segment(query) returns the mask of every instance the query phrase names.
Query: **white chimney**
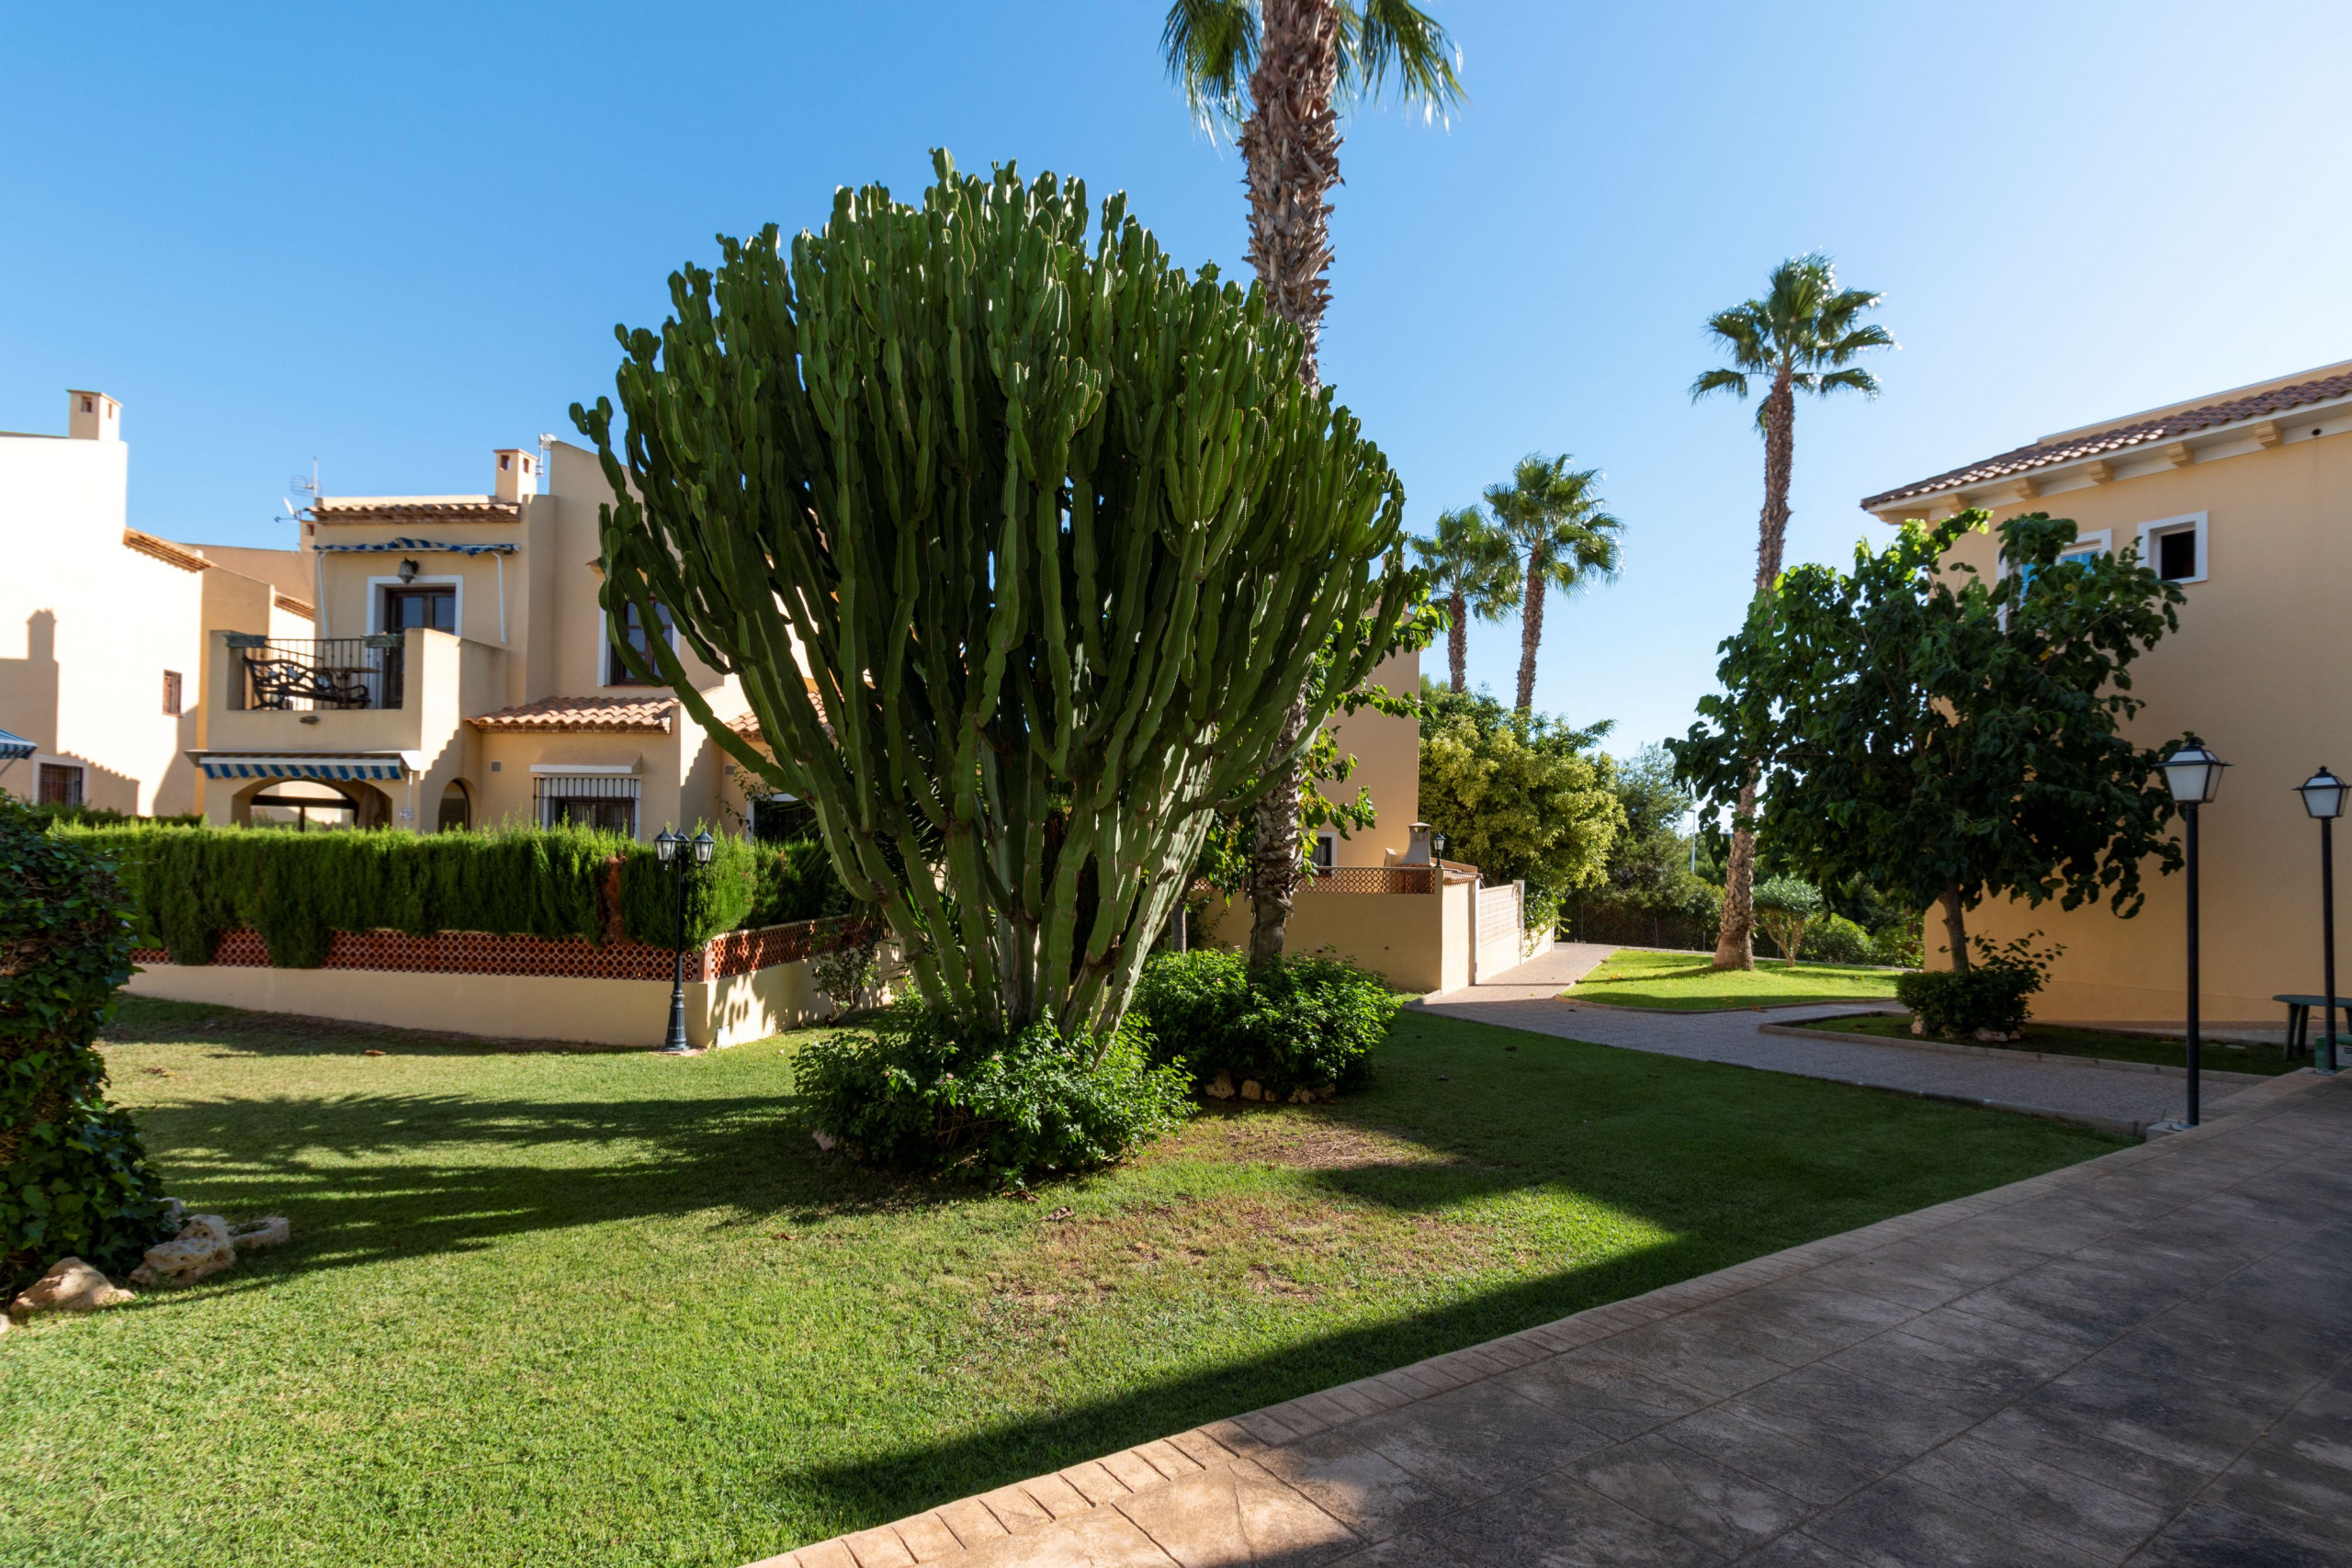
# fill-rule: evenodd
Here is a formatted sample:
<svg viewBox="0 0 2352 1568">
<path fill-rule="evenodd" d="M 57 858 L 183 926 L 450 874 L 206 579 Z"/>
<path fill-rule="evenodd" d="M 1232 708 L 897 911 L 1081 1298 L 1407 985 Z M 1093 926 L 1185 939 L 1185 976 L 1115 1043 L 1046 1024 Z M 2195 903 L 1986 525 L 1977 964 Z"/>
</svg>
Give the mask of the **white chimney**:
<svg viewBox="0 0 2352 1568">
<path fill-rule="evenodd" d="M 537 453 L 520 449 L 500 449 L 495 452 L 494 495 L 499 501 L 514 502 L 537 493 Z"/>
<path fill-rule="evenodd" d="M 69 391 L 69 436 L 74 439 L 111 442 L 119 440 L 120 404 L 116 400 L 97 391 L 73 389 Z"/>
</svg>

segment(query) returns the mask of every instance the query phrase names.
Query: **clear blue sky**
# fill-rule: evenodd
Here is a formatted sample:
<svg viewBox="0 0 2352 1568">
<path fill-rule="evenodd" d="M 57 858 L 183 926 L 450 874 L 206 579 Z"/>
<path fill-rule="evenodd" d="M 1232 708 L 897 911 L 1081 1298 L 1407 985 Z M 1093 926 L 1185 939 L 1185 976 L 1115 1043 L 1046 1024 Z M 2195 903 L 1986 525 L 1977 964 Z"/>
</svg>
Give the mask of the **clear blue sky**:
<svg viewBox="0 0 2352 1568">
<path fill-rule="evenodd" d="M 1744 408 L 1684 396 L 1710 358 L 1704 315 L 1757 292 L 1774 261 L 1818 246 L 1886 299 L 1885 398 L 1801 409 L 1791 558 L 1839 558 L 1874 525 L 1857 498 L 2059 428 L 2352 355 L 2344 80 L 2352 56 L 2352 6 L 2334 4 L 1618 5 L 1437 2 L 1462 47 L 1469 102 L 1446 130 L 1388 110 L 1356 117 L 1344 149 L 1326 370 L 1402 471 L 1417 528 L 1541 448 L 1600 466 L 1627 530 L 1625 575 L 1549 619 L 1537 701 L 1580 722 L 1615 717 L 1619 750 L 1684 728 L 1751 578 L 1761 455 Z M 290 544 L 278 498 L 315 455 L 330 493 L 483 491 L 492 446 L 526 444 L 611 382 L 614 322 L 657 322 L 673 266 L 713 256 L 712 233 L 820 223 L 835 185 L 879 180 L 913 196 L 936 143 L 973 168 L 1008 158 L 1121 188 L 1178 257 L 1242 266 L 1238 159 L 1196 132 L 1156 62 L 1159 0 L 965 4 L 16 7 L 0 66 L 0 428 L 62 432 L 64 387 L 97 387 L 124 400 L 134 525 L 195 542 Z M 1509 694 L 1518 640 L 1513 625 L 1475 631 L 1473 675 Z"/>
</svg>

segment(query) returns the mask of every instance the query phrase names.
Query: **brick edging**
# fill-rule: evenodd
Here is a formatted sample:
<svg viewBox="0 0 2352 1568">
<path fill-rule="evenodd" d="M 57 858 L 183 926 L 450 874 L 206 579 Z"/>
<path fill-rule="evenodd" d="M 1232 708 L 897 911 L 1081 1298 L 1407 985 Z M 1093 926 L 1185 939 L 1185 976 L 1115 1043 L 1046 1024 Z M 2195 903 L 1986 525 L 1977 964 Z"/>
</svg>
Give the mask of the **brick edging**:
<svg viewBox="0 0 2352 1568">
<path fill-rule="evenodd" d="M 2200 1127 L 1804 1244 L 1401 1368 L 1199 1427 L 1192 1430 L 933 1508 L 895 1522 L 803 1546 L 749 1564 L 746 1568 L 907 1568 L 1109 1506 L 1209 1470 L 1230 1469 L 1255 1483 L 1284 1484 L 1255 1462 L 1256 1457 L 1343 1423 L 1429 1399 L 1833 1263 L 1964 1220 L 2099 1179 L 2120 1167 L 2171 1156 L 2188 1145 L 2216 1135 L 2239 1116 L 2278 1109 L 2278 1102 L 2332 1080 L 2307 1070 L 2267 1078 L 2233 1097 Z"/>
</svg>

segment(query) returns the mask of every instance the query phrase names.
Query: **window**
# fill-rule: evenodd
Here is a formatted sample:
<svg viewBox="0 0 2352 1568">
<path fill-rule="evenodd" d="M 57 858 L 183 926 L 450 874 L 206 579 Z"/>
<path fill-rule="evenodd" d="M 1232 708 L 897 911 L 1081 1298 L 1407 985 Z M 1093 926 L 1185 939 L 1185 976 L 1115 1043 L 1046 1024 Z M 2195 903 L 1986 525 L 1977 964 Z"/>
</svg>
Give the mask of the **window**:
<svg viewBox="0 0 2352 1568">
<path fill-rule="evenodd" d="M 84 768 L 74 765 L 41 763 L 38 769 L 39 804 L 45 806 L 78 807 L 84 804 Z"/>
<path fill-rule="evenodd" d="M 424 587 L 398 587 L 385 589 L 380 628 L 385 633 L 398 633 L 413 627 L 457 633 L 457 596 L 454 585 Z"/>
<path fill-rule="evenodd" d="M 779 793 L 751 802 L 752 837 L 761 843 L 781 842 L 812 834 L 816 831 L 815 815 L 812 807 L 788 794 Z"/>
<path fill-rule="evenodd" d="M 2057 558 L 2057 564 L 2063 565 L 2073 562 L 2090 560 L 2111 548 L 2111 532 L 2103 530 L 2078 536 L 2076 541 L 2064 549 Z M 2021 589 L 2030 587 L 2035 572 L 2031 566 L 2018 569 L 2022 579 Z"/>
<path fill-rule="evenodd" d="M 2144 524 L 2139 529 L 2139 545 L 2142 561 L 2154 570 L 2164 581 L 2177 583 L 2195 583 L 2207 580 L 2210 570 L 2207 514 L 2201 513 Z"/>
<path fill-rule="evenodd" d="M 628 604 L 615 618 L 619 638 L 641 655 L 650 651 L 637 605 Z M 643 685 L 648 683 L 633 672 L 623 660 L 616 649 L 608 648 L 606 653 L 608 669 L 605 685 Z M 666 608 L 657 607 L 661 630 L 665 639 L 674 648 L 674 634 L 672 620 Z"/>
<path fill-rule="evenodd" d="M 180 672 L 167 670 L 163 672 L 162 711 L 165 716 L 177 716 L 183 712 L 183 695 L 182 676 Z"/>
<path fill-rule="evenodd" d="M 636 777 L 608 774 L 541 774 L 535 779 L 536 815 L 541 826 L 579 826 L 636 837 L 639 784 Z"/>
<path fill-rule="evenodd" d="M 1312 848 L 1311 863 L 1317 873 L 1328 873 L 1336 867 L 1336 836 L 1329 832 L 1318 834 Z"/>
</svg>

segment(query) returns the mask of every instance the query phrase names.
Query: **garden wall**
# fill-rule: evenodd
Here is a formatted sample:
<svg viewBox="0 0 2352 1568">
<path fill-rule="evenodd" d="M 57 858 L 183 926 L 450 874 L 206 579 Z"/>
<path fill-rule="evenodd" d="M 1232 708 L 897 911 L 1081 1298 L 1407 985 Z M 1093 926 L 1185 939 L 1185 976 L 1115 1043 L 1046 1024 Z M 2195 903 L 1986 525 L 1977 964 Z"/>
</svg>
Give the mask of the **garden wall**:
<svg viewBox="0 0 2352 1568">
<path fill-rule="evenodd" d="M 271 966 L 261 941 L 249 930 L 224 934 L 209 965 L 176 965 L 160 950 L 139 950 L 129 990 L 136 995 L 500 1039 L 541 1039 L 616 1045 L 658 1046 L 666 1034 L 673 956 L 669 950 L 639 943 L 449 931 L 419 938 L 390 931 L 335 931 L 322 966 L 298 969 Z M 740 1043 L 823 1019 L 831 1009 L 811 979 L 806 959 L 863 936 L 863 922 L 846 917 L 728 932 L 685 956 L 687 1038 L 697 1047 Z"/>
<path fill-rule="evenodd" d="M 1343 959 L 1380 975 L 1400 989 L 1427 993 L 1460 987 L 1469 981 L 1468 884 L 1447 883 L 1437 893 L 1329 892 L 1300 887 L 1286 930 L 1286 952 L 1305 956 L 1329 949 Z M 1212 899 L 1212 914 L 1196 938 L 1200 944 L 1243 951 L 1248 944 L 1252 915 L 1247 898 Z"/>
</svg>

